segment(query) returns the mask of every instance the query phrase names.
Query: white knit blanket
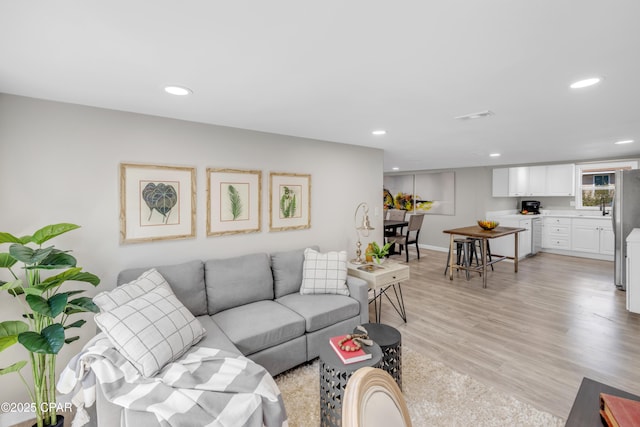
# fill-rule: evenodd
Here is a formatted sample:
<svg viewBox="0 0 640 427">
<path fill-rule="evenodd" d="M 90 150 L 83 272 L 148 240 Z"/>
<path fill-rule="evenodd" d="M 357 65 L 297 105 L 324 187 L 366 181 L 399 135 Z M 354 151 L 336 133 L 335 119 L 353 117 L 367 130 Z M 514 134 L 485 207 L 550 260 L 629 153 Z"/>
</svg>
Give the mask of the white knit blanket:
<svg viewBox="0 0 640 427">
<path fill-rule="evenodd" d="M 59 391 L 64 394 L 73 393 L 72 401 L 78 408 L 73 427 L 84 425 L 90 420 L 85 408 L 94 404 L 96 397 L 96 386 L 100 387 L 107 400 L 128 409 L 153 413 L 161 426 L 209 426 L 288 427 L 286 412 L 279 389 L 273 379 L 263 367 L 242 356 L 216 349 L 195 346 L 177 361 L 166 365 L 155 377 L 145 378 L 114 347 L 104 334 L 99 334 L 86 344 L 82 351 L 71 360 L 60 376 L 57 386 Z"/>
</svg>

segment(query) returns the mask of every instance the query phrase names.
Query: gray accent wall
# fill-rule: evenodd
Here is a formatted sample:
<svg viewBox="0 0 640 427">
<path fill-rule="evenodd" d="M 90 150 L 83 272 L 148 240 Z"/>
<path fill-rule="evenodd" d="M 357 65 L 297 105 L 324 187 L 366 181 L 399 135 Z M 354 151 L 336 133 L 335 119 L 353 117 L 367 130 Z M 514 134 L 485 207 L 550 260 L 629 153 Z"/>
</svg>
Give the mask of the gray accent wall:
<svg viewBox="0 0 640 427">
<path fill-rule="evenodd" d="M 376 230 L 369 239 L 382 240 L 381 192 L 383 175 L 383 151 L 378 149 L 237 129 L 64 103 L 0 94 L 0 230 L 20 235 L 28 234 L 47 224 L 61 222 L 74 222 L 83 227 L 53 241 L 57 248 L 73 250 L 81 266 L 100 277 L 103 283 L 90 293 L 114 288 L 118 271 L 132 267 L 180 263 L 196 259 L 204 260 L 258 252 L 275 252 L 317 245 L 323 250 L 347 250 L 350 258 L 355 256 L 354 210 L 360 201 L 371 205 L 371 220 Z M 186 166 L 196 167 L 197 187 L 196 237 L 191 239 L 125 244 L 120 244 L 120 222 L 119 166 L 120 162 Z M 206 237 L 206 167 L 262 170 L 262 231 L 257 233 L 212 237 Z M 312 174 L 311 229 L 269 233 L 269 171 Z M 0 401 L 23 402 L 28 400 L 17 375 L 2 376 Z M 60 367 L 95 333 L 95 326 L 91 321 L 81 329 L 81 340 L 63 349 L 59 358 Z M 18 345 L 0 354 L 0 366 L 6 366 L 27 356 Z M 0 321 L 17 318 L 19 311 L 3 294 L 0 300 Z M 164 102 L 185 102 L 168 98 Z"/>
</svg>

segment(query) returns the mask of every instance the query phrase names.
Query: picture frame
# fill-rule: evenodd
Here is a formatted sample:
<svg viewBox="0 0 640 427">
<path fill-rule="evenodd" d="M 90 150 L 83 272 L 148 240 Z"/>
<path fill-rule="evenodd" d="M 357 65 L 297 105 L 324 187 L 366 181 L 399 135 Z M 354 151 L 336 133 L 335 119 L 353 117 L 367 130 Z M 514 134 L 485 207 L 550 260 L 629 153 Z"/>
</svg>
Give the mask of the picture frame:
<svg viewBox="0 0 640 427">
<path fill-rule="evenodd" d="M 259 232 L 261 228 L 261 210 L 262 172 L 258 170 L 224 169 L 217 168 L 207 168 L 207 236 L 219 236 L 235 234 Z"/>
<path fill-rule="evenodd" d="M 311 175 L 307 174 L 300 174 L 272 172 L 270 175 L 270 191 L 269 196 L 270 204 L 269 208 L 270 214 L 269 231 L 280 231 L 306 229 L 310 228 L 311 222 Z"/>
<path fill-rule="evenodd" d="M 196 225 L 196 181 L 195 168 L 146 164 L 120 163 L 120 243 L 152 242 L 160 240 L 194 238 Z"/>
</svg>

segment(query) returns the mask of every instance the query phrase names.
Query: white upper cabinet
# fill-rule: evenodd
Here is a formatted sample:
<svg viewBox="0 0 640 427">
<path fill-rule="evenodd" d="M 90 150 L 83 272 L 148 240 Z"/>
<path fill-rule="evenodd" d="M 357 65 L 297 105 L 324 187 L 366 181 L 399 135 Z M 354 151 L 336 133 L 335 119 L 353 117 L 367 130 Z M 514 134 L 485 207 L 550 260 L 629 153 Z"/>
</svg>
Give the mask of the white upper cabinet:
<svg viewBox="0 0 640 427">
<path fill-rule="evenodd" d="M 509 197 L 509 168 L 493 168 L 492 193 L 493 197 Z"/>
<path fill-rule="evenodd" d="M 546 195 L 551 196 L 575 196 L 575 164 L 562 164 L 560 165 L 552 165 L 546 166 Z"/>
<path fill-rule="evenodd" d="M 509 169 L 509 196 L 523 196 L 527 195 L 528 188 L 529 184 L 529 167 L 513 167 Z"/>
<path fill-rule="evenodd" d="M 533 166 L 529 168 L 529 180 L 528 187 L 527 196 L 543 196 L 547 195 L 547 166 Z"/>
<path fill-rule="evenodd" d="M 561 165 L 549 165 L 525 167 L 497 168 L 493 170 L 492 195 L 498 197 L 561 196 L 571 196 L 575 195 L 575 164 L 563 164 Z"/>
</svg>

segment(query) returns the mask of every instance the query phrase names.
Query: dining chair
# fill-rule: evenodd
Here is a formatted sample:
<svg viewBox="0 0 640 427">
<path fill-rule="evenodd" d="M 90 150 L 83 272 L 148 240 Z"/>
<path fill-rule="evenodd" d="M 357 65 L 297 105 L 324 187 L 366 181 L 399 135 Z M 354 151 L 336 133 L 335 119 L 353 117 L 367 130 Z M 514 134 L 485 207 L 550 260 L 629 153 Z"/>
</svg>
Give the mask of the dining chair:
<svg viewBox="0 0 640 427">
<path fill-rule="evenodd" d="M 387 215 L 387 219 L 389 220 L 400 221 L 404 221 L 406 216 L 407 211 L 406 210 L 396 209 L 389 209 Z"/>
<path fill-rule="evenodd" d="M 404 221 L 406 216 L 407 211 L 399 209 L 389 209 L 386 216 L 387 220 L 396 221 Z M 384 237 L 386 238 L 391 236 L 395 236 L 400 229 L 399 233 L 402 234 L 404 227 L 392 227 L 394 228 L 384 229 Z"/>
<path fill-rule="evenodd" d="M 390 426 L 405 427 L 413 427 L 409 414 L 406 402 L 399 387 L 391 375 L 382 369 L 369 367 L 364 367 L 357 370 L 348 380 L 343 397 L 342 412 L 342 427 L 386 427 Z"/>
<path fill-rule="evenodd" d="M 418 260 L 420 257 L 418 242 L 420 232 L 423 222 L 424 214 L 414 214 L 409 217 L 409 223 L 406 232 L 387 237 L 387 241 L 400 245 L 400 249 L 399 253 L 401 254 L 404 246 L 405 251 L 406 261 L 407 263 L 409 260 L 408 245 L 415 244 L 417 253 Z"/>
</svg>

